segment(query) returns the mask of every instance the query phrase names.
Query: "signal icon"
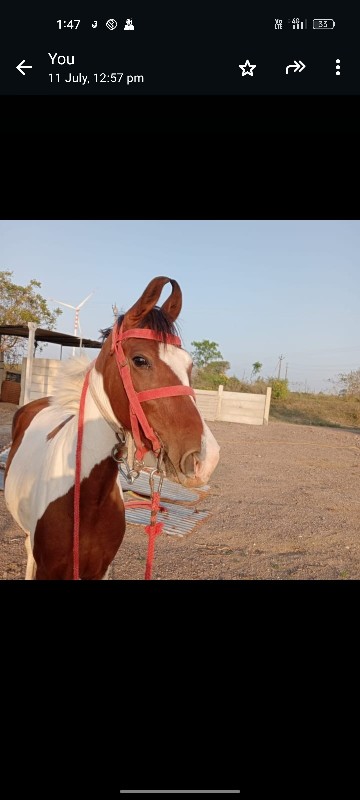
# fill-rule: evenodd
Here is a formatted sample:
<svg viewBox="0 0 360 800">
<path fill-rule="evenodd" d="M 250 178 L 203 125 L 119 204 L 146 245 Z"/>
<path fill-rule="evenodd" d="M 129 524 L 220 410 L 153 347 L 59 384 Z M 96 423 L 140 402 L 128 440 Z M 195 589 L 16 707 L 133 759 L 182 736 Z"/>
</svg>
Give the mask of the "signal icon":
<svg viewBox="0 0 360 800">
<path fill-rule="evenodd" d="M 293 30 L 307 29 L 307 19 L 303 20 L 301 20 L 298 18 L 293 18 L 292 20 L 288 19 L 288 24 L 292 24 Z"/>
</svg>

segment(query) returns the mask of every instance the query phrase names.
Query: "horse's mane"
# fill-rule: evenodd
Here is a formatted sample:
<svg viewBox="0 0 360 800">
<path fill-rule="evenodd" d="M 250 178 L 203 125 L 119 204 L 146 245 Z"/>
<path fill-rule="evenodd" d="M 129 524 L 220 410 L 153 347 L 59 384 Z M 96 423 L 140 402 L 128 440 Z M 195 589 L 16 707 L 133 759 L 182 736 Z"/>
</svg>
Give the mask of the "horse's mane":
<svg viewBox="0 0 360 800">
<path fill-rule="evenodd" d="M 62 364 L 62 367 L 54 380 L 54 390 L 49 404 L 62 406 L 70 411 L 77 412 L 79 408 L 81 392 L 85 376 L 90 366 L 91 362 L 87 356 L 81 354 L 81 356 L 70 358 Z"/>
<path fill-rule="evenodd" d="M 162 334 L 164 344 L 166 344 L 166 335 L 169 334 L 179 336 L 179 328 L 161 308 L 156 305 L 141 321 L 137 326 L 140 328 L 148 328 L 161 334 Z M 112 327 L 100 330 L 104 341 L 110 334 L 112 330 Z M 119 329 L 125 316 L 124 314 L 123 314 L 118 317 L 117 324 Z"/>
</svg>

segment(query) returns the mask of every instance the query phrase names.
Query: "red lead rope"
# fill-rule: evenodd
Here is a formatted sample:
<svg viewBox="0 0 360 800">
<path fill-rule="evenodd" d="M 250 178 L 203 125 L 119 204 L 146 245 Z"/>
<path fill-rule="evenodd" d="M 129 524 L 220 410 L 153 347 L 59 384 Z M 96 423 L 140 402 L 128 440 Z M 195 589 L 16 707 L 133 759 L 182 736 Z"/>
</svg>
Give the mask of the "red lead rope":
<svg viewBox="0 0 360 800">
<path fill-rule="evenodd" d="M 145 532 L 149 535 L 148 544 L 148 548 L 145 575 L 145 580 L 150 580 L 151 578 L 155 544 L 155 539 L 157 535 L 161 534 L 163 527 L 163 522 L 156 522 L 157 515 L 160 504 L 160 494 L 157 492 L 153 492 L 151 500 L 151 511 L 150 524 L 145 527 Z"/>
</svg>

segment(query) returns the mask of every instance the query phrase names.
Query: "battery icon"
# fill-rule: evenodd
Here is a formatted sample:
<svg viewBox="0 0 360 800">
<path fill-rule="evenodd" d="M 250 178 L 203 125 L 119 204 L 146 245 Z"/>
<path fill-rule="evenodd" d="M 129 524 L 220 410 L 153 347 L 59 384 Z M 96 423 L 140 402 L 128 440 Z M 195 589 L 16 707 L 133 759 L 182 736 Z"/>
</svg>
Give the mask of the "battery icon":
<svg viewBox="0 0 360 800">
<path fill-rule="evenodd" d="M 333 29 L 335 26 L 335 21 L 332 19 L 314 19 L 313 22 L 313 29 Z"/>
</svg>

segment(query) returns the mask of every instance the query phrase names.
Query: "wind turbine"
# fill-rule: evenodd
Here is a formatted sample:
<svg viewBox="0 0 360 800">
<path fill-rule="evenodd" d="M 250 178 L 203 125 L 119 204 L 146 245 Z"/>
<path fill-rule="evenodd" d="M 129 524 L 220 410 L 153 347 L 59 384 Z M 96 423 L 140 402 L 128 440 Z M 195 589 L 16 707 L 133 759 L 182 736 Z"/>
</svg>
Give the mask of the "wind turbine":
<svg viewBox="0 0 360 800">
<path fill-rule="evenodd" d="M 51 301 L 72 309 L 75 311 L 74 330 L 74 336 L 78 336 L 78 328 L 81 335 L 81 329 L 79 317 L 79 311 L 95 292 L 93 291 L 80 303 L 76 306 L 66 303 L 62 301 L 55 300 L 54 298 L 49 298 Z M 75 346 L 73 349 L 73 357 L 75 354 Z"/>
</svg>

